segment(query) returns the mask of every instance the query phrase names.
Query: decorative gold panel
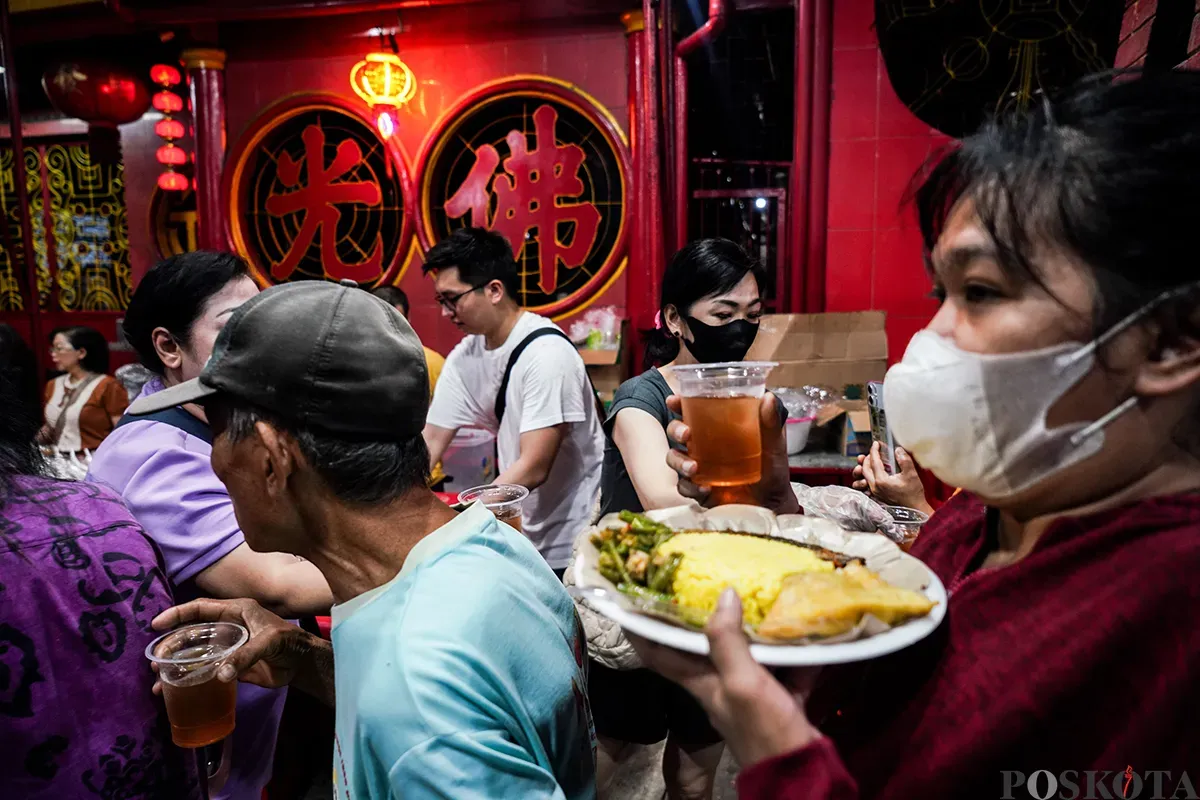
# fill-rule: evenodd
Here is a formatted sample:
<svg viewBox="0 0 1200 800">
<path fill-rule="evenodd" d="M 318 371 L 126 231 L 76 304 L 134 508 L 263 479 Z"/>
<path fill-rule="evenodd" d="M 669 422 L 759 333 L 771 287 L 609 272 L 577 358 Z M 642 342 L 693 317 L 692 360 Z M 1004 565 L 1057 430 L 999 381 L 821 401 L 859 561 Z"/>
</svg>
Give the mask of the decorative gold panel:
<svg viewBox="0 0 1200 800">
<path fill-rule="evenodd" d="M 124 199 L 123 164 L 93 164 L 86 145 L 53 145 L 45 148 L 44 162 L 47 191 L 50 199 L 59 307 L 65 311 L 113 311 L 127 308 L 131 291 L 129 259 L 128 224 Z M 39 251 L 39 284 L 41 278 L 43 235 Z"/>
<path fill-rule="evenodd" d="M 24 311 L 22 288 L 24 283 L 25 265 L 20 212 L 18 205 L 13 165 L 13 149 L 0 149 L 0 224 L 3 228 L 0 237 L 0 311 Z M 38 165 L 38 155 L 35 148 L 27 147 L 25 151 L 27 189 L 31 195 L 36 191 L 40 194 L 40 174 L 38 170 L 29 170 L 29 164 Z"/>
<path fill-rule="evenodd" d="M 93 165 L 85 144 L 59 144 L 42 147 L 26 147 L 24 152 L 29 208 L 40 308 L 48 307 L 53 289 L 57 289 L 57 306 L 64 311 L 120 311 L 127 307 L 131 290 L 127 218 L 124 199 L 123 164 Z M 2 225 L 0 240 L 0 311 L 24 311 L 25 270 L 21 226 L 17 206 L 11 149 L 0 149 L 0 213 Z M 50 205 L 49 216 L 46 209 L 47 197 Z"/>
</svg>

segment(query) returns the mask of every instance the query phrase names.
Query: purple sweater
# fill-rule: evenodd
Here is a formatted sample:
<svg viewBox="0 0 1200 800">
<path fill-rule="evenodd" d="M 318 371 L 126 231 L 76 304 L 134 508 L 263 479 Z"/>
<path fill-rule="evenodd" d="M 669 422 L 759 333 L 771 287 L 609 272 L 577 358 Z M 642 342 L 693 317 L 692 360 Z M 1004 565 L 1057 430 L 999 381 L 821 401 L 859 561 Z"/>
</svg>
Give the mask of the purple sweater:
<svg viewBox="0 0 1200 800">
<path fill-rule="evenodd" d="M 116 494 L 96 484 L 24 477 L 8 482 L 0 496 L 0 786 L 5 797 L 59 799 L 66 798 L 199 798 L 193 759 L 172 744 L 163 704 L 151 692 L 153 678 L 143 652 L 154 636 L 149 622 L 173 603 L 157 551 Z"/>
</svg>

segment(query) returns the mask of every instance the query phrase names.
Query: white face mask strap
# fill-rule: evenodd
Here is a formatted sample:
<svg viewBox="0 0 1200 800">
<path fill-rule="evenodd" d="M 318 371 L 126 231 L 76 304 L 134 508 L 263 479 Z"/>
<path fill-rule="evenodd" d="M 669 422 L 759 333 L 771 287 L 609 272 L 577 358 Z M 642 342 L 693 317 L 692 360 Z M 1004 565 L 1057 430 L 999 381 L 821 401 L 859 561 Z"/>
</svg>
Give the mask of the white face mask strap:
<svg viewBox="0 0 1200 800">
<path fill-rule="evenodd" d="M 1086 346 L 1063 358 L 1059 362 L 1060 368 L 1068 368 L 1079 360 L 1088 356 L 1138 322 L 1147 314 L 1168 301 L 1187 294 L 1200 287 L 1200 281 L 1165 291 L 1121 320 Z"/>
<path fill-rule="evenodd" d="M 1071 435 L 1069 441 L 1072 446 L 1077 447 L 1138 405 L 1138 400 L 1137 396 L 1132 396 L 1100 418 L 1087 426 Z"/>
</svg>

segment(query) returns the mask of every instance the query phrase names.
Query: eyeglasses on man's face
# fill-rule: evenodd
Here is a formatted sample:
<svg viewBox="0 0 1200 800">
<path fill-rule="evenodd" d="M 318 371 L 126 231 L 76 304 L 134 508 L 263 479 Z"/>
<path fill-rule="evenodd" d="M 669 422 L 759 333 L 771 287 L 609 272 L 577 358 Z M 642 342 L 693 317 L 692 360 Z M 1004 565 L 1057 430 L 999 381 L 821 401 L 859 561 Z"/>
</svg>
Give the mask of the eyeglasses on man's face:
<svg viewBox="0 0 1200 800">
<path fill-rule="evenodd" d="M 464 291 L 449 295 L 438 294 L 436 292 L 434 298 L 438 304 L 451 313 L 455 313 L 459 300 L 469 294 L 482 289 L 488 284 L 483 284 L 485 285 L 472 287 Z"/>
</svg>

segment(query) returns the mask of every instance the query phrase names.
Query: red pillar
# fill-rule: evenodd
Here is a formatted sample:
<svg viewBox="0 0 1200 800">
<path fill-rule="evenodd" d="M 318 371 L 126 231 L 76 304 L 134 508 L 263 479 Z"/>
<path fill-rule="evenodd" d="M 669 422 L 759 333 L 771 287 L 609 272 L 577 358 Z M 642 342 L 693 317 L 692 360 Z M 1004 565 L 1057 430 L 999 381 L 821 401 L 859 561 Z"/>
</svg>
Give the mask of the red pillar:
<svg viewBox="0 0 1200 800">
<path fill-rule="evenodd" d="M 30 319 L 31 341 L 36 354 L 40 371 L 47 366 L 39 312 L 41 297 L 39 290 L 29 202 L 22 131 L 22 121 L 18 99 L 18 84 L 11 26 L 10 11 L 6 2 L 0 5 L 0 51 L 2 51 L 10 130 L 10 146 L 13 152 L 13 178 L 20 225 L 27 293 L 22 294 L 22 301 Z M 14 268 L 15 279 L 16 253 L 10 253 L 10 263 Z"/>
<path fill-rule="evenodd" d="M 199 248 L 210 250 L 229 250 L 221 199 L 221 177 L 225 146 L 225 99 L 224 82 L 225 54 L 223 50 L 207 48 L 193 48 L 182 51 L 181 59 L 188 72 L 194 132 L 197 211 L 197 235 Z"/>
<path fill-rule="evenodd" d="M 812 115 L 812 84 L 814 21 L 816 0 L 796 0 L 796 46 L 794 111 L 795 117 L 793 158 L 788 201 L 788 229 L 789 279 L 786 304 L 781 302 L 787 312 L 796 313 L 808 310 L 806 267 L 809 252 L 808 229 L 810 213 L 810 187 Z"/>
<path fill-rule="evenodd" d="M 824 312 L 825 306 L 827 263 L 827 220 L 828 212 L 831 90 L 832 70 L 832 0 L 815 0 L 812 18 L 811 107 L 809 131 L 810 146 L 808 166 L 808 196 L 807 246 L 803 311 L 810 313 Z"/>
<path fill-rule="evenodd" d="M 659 24 L 657 8 L 651 0 L 644 0 L 642 12 L 630 12 L 622 16 L 627 35 L 629 80 L 629 129 L 632 152 L 632 169 L 629 213 L 632 220 L 629 259 L 627 270 L 627 305 L 630 322 L 630 333 L 635 369 L 640 371 L 642 348 L 641 331 L 652 328 L 661 292 L 661 280 L 664 267 L 663 236 L 664 232 L 660 156 L 661 127 L 660 123 L 657 45 L 654 34 Z"/>
<path fill-rule="evenodd" d="M 627 269 L 630 275 L 641 272 L 649 260 L 645 245 L 646 225 L 644 215 L 647 205 L 644 197 L 647 187 L 644 178 L 645 125 L 642 118 L 644 99 L 643 75 L 645 54 L 644 19 L 641 11 L 630 11 L 621 16 L 627 38 L 627 95 L 628 117 L 627 128 L 631 153 L 630 163 L 632 172 L 627 193 L 627 211 L 630 228 L 629 248 Z M 631 291 L 628 296 L 631 302 L 634 296 Z"/>
</svg>

